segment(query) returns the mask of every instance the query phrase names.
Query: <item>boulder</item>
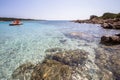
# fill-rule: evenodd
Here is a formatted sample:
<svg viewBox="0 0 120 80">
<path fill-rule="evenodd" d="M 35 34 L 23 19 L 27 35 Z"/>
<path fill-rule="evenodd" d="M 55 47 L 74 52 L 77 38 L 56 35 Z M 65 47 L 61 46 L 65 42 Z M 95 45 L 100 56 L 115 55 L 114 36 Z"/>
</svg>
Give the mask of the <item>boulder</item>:
<svg viewBox="0 0 120 80">
<path fill-rule="evenodd" d="M 114 27 L 109 23 L 103 23 L 101 26 L 104 28 L 108 29 L 112 29 Z"/>
<path fill-rule="evenodd" d="M 109 22 L 111 21 L 104 21 L 106 22 L 101 25 L 103 28 L 110 29 L 120 29 L 120 21 L 118 22 L 113 22 L 115 21 Z"/>
<path fill-rule="evenodd" d="M 109 45 L 113 45 L 120 44 L 120 36 L 115 35 L 113 36 L 102 36 L 101 39 L 101 43 L 104 44 Z"/>
<path fill-rule="evenodd" d="M 115 34 L 115 35 L 120 37 L 120 34 Z"/>
<path fill-rule="evenodd" d="M 116 29 L 120 29 L 120 21 L 118 22 L 114 22 L 113 24 L 113 28 Z"/>
</svg>

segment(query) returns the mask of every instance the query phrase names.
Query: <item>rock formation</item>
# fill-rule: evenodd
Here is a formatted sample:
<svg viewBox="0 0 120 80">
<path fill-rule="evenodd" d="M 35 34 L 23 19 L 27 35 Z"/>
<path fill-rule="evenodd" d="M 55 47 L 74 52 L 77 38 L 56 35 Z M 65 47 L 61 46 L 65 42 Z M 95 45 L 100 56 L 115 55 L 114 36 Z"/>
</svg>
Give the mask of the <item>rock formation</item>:
<svg viewBox="0 0 120 80">
<path fill-rule="evenodd" d="M 80 23 L 88 23 L 97 24 L 101 24 L 101 28 L 102 27 L 106 29 L 120 29 L 120 16 L 119 18 L 120 14 L 104 13 L 103 15 L 104 16 L 98 17 L 94 15 L 90 16 L 90 19 L 84 20 L 77 20 L 73 22 Z"/>
<path fill-rule="evenodd" d="M 113 45 L 120 44 L 120 34 L 117 34 L 113 36 L 102 36 L 101 39 L 101 43 L 107 45 Z"/>
</svg>

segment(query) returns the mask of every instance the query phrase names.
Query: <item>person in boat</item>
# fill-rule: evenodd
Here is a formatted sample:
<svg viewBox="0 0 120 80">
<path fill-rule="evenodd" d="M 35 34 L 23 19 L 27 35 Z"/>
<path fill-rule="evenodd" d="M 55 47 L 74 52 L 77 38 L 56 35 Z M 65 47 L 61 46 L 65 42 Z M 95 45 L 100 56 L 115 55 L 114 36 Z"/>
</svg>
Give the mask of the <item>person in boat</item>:
<svg viewBox="0 0 120 80">
<path fill-rule="evenodd" d="M 15 20 L 14 22 L 13 20 L 12 24 L 16 24 Z"/>
<path fill-rule="evenodd" d="M 14 20 L 11 24 L 8 25 L 12 26 L 17 25 L 21 25 L 23 24 L 19 21 L 21 20 L 16 19 L 18 20 Z"/>
<path fill-rule="evenodd" d="M 15 20 L 15 22 L 14 20 L 12 24 L 19 25 L 17 24 L 21 24 L 19 20 Z"/>
</svg>

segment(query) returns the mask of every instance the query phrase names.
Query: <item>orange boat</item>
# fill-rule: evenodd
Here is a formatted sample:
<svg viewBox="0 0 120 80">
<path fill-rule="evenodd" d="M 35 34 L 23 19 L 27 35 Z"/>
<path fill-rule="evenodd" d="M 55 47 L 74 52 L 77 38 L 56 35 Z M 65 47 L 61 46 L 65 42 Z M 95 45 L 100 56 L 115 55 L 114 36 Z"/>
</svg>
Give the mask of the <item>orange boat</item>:
<svg viewBox="0 0 120 80">
<path fill-rule="evenodd" d="M 21 25 L 23 24 L 19 21 L 21 20 L 14 20 L 10 25 L 9 23 L 10 26 Z"/>
</svg>

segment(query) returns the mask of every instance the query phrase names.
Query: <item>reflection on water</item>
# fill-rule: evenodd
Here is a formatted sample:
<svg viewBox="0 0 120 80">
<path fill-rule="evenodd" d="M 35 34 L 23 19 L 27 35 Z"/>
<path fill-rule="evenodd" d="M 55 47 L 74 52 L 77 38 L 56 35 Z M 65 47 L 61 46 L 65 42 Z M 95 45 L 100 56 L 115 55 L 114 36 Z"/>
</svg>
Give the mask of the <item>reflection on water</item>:
<svg viewBox="0 0 120 80">
<path fill-rule="evenodd" d="M 120 32 L 120 30 L 109 30 L 103 29 L 100 25 L 88 24 L 81 24 L 65 21 L 27 21 L 23 22 L 23 25 L 19 26 L 9 26 L 9 23 L 11 22 L 0 22 L 0 79 L 8 79 L 14 70 L 20 65 L 26 62 L 31 62 L 36 63 L 39 61 L 43 60 L 46 53 L 45 52 L 46 49 L 54 48 L 58 47 L 60 48 L 69 50 L 70 49 L 83 49 L 87 51 L 93 55 L 94 51 L 94 48 L 98 47 L 99 41 L 101 36 L 104 35 L 111 35 Z M 76 36 L 75 33 L 77 33 L 77 38 Z M 92 36 L 92 38 L 89 37 Z M 92 56 L 91 59 L 93 59 Z"/>
</svg>

